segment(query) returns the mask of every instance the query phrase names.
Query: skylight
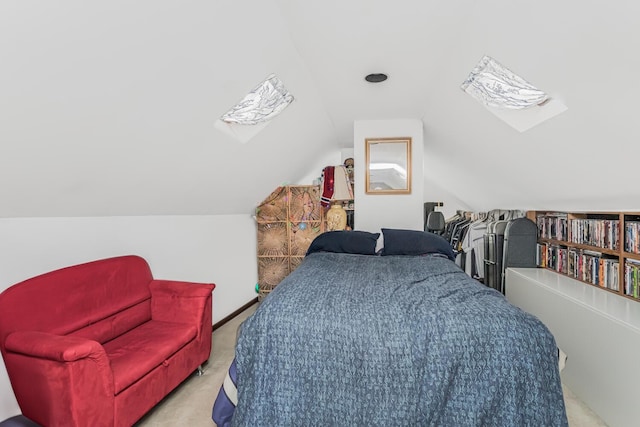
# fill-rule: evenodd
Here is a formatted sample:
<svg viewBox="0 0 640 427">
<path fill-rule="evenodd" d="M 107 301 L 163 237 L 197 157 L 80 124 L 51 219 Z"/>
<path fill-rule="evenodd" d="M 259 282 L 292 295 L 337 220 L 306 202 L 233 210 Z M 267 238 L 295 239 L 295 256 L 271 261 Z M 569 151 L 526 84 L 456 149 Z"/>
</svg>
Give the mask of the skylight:
<svg viewBox="0 0 640 427">
<path fill-rule="evenodd" d="M 251 91 L 237 104 L 220 117 L 216 124 L 217 128 L 231 135 L 242 142 L 246 142 L 254 136 L 268 124 L 271 120 L 282 112 L 294 99 L 293 95 L 289 93 L 282 82 L 273 73 Z"/>
<path fill-rule="evenodd" d="M 471 72 L 468 77 L 461 85 L 461 89 L 476 99 L 495 115 L 519 131 L 522 132 L 566 110 L 567 107 L 510 70 L 504 67 L 494 59 L 485 55 Z"/>
<path fill-rule="evenodd" d="M 548 98 L 547 94 L 532 85 L 522 78 L 503 66 L 492 58 L 485 55 L 472 71 L 461 87 L 466 92 L 484 104 L 491 107 L 511 109 L 523 109 L 544 103 Z"/>
</svg>

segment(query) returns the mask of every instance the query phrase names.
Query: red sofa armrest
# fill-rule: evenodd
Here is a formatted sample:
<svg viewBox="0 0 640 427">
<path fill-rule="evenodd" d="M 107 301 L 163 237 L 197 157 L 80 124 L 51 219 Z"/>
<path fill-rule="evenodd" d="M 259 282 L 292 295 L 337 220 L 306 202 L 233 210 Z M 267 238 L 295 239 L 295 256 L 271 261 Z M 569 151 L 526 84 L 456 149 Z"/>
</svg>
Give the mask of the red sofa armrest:
<svg viewBox="0 0 640 427">
<path fill-rule="evenodd" d="M 114 414 L 114 387 L 113 374 L 109 360 L 103 348 L 98 342 L 75 336 L 62 336 L 44 332 L 30 331 L 17 331 L 8 335 L 5 341 L 5 363 L 14 392 L 24 415 L 41 425 L 62 426 L 112 426 Z"/>
<path fill-rule="evenodd" d="M 153 280 L 150 285 L 151 297 L 151 311 L 152 319 L 156 320 L 183 323 L 187 323 L 197 325 L 199 330 L 203 321 L 203 317 L 207 312 L 211 313 L 211 308 L 210 303 L 215 284 L 211 284 L 187 282 L 163 280 Z"/>
<path fill-rule="evenodd" d="M 8 335 L 5 344 L 6 350 L 12 352 L 34 357 L 48 359 L 63 362 L 72 362 L 87 357 L 98 359 L 103 358 L 106 360 L 106 355 L 104 349 L 98 342 L 79 337 L 69 336 L 62 336 L 44 332 L 34 331 L 17 331 Z"/>
</svg>

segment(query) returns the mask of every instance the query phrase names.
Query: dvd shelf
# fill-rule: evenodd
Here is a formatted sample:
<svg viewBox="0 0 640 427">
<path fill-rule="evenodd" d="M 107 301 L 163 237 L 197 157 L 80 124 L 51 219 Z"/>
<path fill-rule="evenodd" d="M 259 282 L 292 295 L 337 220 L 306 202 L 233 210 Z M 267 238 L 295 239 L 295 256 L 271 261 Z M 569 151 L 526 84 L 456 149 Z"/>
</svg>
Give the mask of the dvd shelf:
<svg viewBox="0 0 640 427">
<path fill-rule="evenodd" d="M 634 300 L 640 301 L 640 212 L 576 212 L 530 211 L 527 216 L 538 225 L 537 263 L 539 267 L 546 268 L 586 283 Z"/>
</svg>

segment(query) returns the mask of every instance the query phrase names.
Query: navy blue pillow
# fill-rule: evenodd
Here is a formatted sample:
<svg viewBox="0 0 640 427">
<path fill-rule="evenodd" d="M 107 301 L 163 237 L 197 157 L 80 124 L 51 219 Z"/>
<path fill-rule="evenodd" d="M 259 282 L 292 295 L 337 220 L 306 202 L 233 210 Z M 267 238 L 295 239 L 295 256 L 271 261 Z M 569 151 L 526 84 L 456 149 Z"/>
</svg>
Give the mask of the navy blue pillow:
<svg viewBox="0 0 640 427">
<path fill-rule="evenodd" d="M 443 254 L 453 261 L 455 261 L 455 254 L 452 247 L 449 242 L 442 237 L 433 233 L 423 231 L 396 229 L 389 229 L 383 228 L 382 230 L 384 241 L 384 246 L 382 251 L 382 255 L 420 255 L 436 253 Z"/>
<path fill-rule="evenodd" d="M 319 235 L 313 241 L 307 251 L 306 255 L 316 252 L 325 252 L 344 253 L 370 255 L 375 255 L 376 243 L 381 233 L 371 233 L 363 231 L 330 231 Z"/>
</svg>

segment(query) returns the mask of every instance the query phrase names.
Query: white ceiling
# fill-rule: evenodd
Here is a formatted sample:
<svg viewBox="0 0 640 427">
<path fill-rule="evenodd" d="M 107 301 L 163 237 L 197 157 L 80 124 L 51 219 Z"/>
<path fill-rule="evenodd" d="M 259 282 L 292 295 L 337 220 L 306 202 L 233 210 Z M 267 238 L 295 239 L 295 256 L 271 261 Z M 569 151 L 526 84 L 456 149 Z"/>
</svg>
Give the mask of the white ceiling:
<svg viewBox="0 0 640 427">
<path fill-rule="evenodd" d="M 425 200 L 430 188 L 442 188 L 474 209 L 509 208 L 541 208 L 640 209 L 640 191 L 633 172 L 640 153 L 636 114 L 640 90 L 636 75 L 640 67 L 640 4 L 629 0 L 612 2 L 432 1 L 327 0 L 320 2 L 285 0 L 188 1 L 182 0 L 105 1 L 57 0 L 3 0 L 0 4 L 0 217 L 249 213 L 275 186 L 302 178 L 325 153 L 352 146 L 354 119 L 420 118 L 425 129 Z M 460 90 L 460 84 L 485 53 L 567 105 L 568 111 L 521 134 L 514 130 Z M 248 144 L 238 143 L 212 126 L 216 119 L 270 73 L 276 73 L 297 100 Z M 386 72 L 390 80 L 376 86 L 362 80 L 369 72 Z"/>
</svg>

